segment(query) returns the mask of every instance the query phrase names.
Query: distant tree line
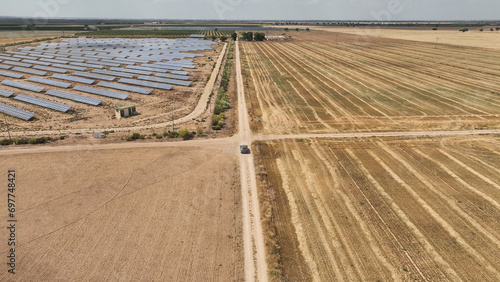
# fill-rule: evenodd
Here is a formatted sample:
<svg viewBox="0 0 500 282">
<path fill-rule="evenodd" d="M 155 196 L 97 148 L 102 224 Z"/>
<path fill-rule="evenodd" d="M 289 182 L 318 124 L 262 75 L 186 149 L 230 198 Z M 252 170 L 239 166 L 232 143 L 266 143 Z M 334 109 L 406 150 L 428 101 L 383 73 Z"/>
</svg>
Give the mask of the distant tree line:
<svg viewBox="0 0 500 282">
<path fill-rule="evenodd" d="M 243 34 L 242 32 L 241 40 L 250 41 L 264 41 L 266 38 L 265 33 L 261 33 L 257 32 L 255 34 L 252 32 L 244 32 Z"/>
</svg>

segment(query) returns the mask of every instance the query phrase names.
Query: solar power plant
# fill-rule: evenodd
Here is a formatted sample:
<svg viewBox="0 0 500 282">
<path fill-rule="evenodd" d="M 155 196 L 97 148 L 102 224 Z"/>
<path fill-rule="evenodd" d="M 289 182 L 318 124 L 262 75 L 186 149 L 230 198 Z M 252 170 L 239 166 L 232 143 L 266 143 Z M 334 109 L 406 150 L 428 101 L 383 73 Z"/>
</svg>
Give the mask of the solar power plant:
<svg viewBox="0 0 500 282">
<path fill-rule="evenodd" d="M 131 79 L 125 78 L 123 78 L 119 80 L 119 82 L 129 84 L 142 86 L 160 89 L 166 90 L 170 90 L 174 87 L 172 85 L 160 83 L 151 82 L 142 80 Z"/>
<path fill-rule="evenodd" d="M 116 77 L 105 75 L 92 73 L 80 72 L 74 72 L 73 75 L 86 77 L 103 80 L 110 81 L 112 81 L 116 79 Z"/>
<path fill-rule="evenodd" d="M 130 96 L 127 94 L 105 90 L 97 88 L 87 87 L 88 86 L 77 85 L 72 89 L 76 90 L 92 94 L 114 98 L 124 100 L 128 98 Z"/>
<path fill-rule="evenodd" d="M 44 62 L 36 60 L 31 60 L 25 59 L 21 61 L 24 63 L 36 64 L 41 65 L 48 66 L 51 64 L 48 62 Z"/>
<path fill-rule="evenodd" d="M 1 83 L 4 85 L 10 86 L 12 87 L 26 90 L 39 93 L 40 92 L 41 92 L 46 88 L 42 87 L 33 85 L 9 80 L 3 80 Z"/>
<path fill-rule="evenodd" d="M 88 68 L 84 67 L 74 66 L 70 65 L 60 64 L 52 64 L 52 66 L 65 69 L 81 71 L 84 71 Z"/>
<path fill-rule="evenodd" d="M 26 111 L 13 107 L 4 104 L 0 104 L 0 112 L 4 113 L 8 115 L 22 119 L 27 121 L 31 119 L 35 116 L 35 113 L 34 113 L 27 111 Z"/>
<path fill-rule="evenodd" d="M 190 78 L 190 76 L 178 75 L 166 73 L 157 73 L 156 76 L 161 77 L 174 79 L 183 80 L 189 80 Z"/>
<path fill-rule="evenodd" d="M 7 77 L 19 79 L 24 77 L 24 75 L 22 74 L 6 71 L 0 70 L 0 76 L 5 76 Z"/>
<path fill-rule="evenodd" d="M 173 74 L 180 75 L 189 75 L 189 72 L 187 71 L 178 71 L 174 70 L 170 72 Z"/>
<path fill-rule="evenodd" d="M 183 86 L 189 86 L 193 83 L 191 81 L 187 81 L 179 80 L 172 79 L 159 77 L 149 76 L 139 76 L 138 78 L 143 80 L 147 80 L 149 81 L 165 83 Z"/>
<path fill-rule="evenodd" d="M 2 63 L 15 66 L 25 67 L 28 68 L 32 66 L 32 64 L 29 64 L 20 62 L 12 61 L 7 61 L 7 60 Z"/>
<path fill-rule="evenodd" d="M 18 94 L 14 99 L 35 105 L 51 109 L 62 112 L 66 112 L 71 109 L 71 106 L 59 103 L 44 99 L 34 97 L 22 94 Z"/>
<path fill-rule="evenodd" d="M 99 65 L 88 63 L 82 63 L 74 62 L 70 62 L 71 65 L 74 65 L 79 66 L 92 68 L 97 69 L 103 69 L 104 67 L 105 66 Z"/>
<path fill-rule="evenodd" d="M 150 67 L 141 66 L 129 65 L 131 66 L 126 66 L 127 69 L 133 69 L 143 71 L 157 72 L 161 72 L 166 73 L 167 71 L 167 69 L 158 68 L 154 68 Z"/>
<path fill-rule="evenodd" d="M 151 75 L 152 73 L 153 72 L 137 70 L 133 69 L 122 68 L 112 67 L 111 69 L 112 71 L 125 72 L 137 74 L 146 75 Z"/>
<path fill-rule="evenodd" d="M 45 94 L 56 97 L 64 99 L 70 100 L 87 104 L 97 106 L 101 104 L 102 100 L 89 97 L 85 96 L 61 91 L 50 89 Z"/>
<path fill-rule="evenodd" d="M 114 76 L 116 76 L 128 78 L 133 78 L 134 76 L 134 74 L 125 73 L 121 72 L 112 71 L 102 70 L 95 69 L 91 72 L 102 74 Z"/>
<path fill-rule="evenodd" d="M 11 69 L 14 71 L 16 71 L 31 74 L 35 75 L 44 76 L 47 74 L 46 72 L 32 69 L 29 68 L 15 67 Z"/>
<path fill-rule="evenodd" d="M 68 70 L 66 69 L 57 68 L 53 67 L 41 66 L 34 66 L 33 68 L 42 70 L 51 71 L 49 72 L 63 73 L 63 74 L 68 72 Z"/>
<path fill-rule="evenodd" d="M 30 81 L 48 85 L 64 88 L 68 88 L 72 85 L 70 83 L 62 82 L 48 79 L 36 77 L 31 77 L 26 80 Z"/>
<path fill-rule="evenodd" d="M 8 65 L 0 64 L 0 69 L 8 70 L 12 68 L 12 66 Z"/>
<path fill-rule="evenodd" d="M 151 89 L 138 87 L 126 85 L 124 84 L 105 82 L 99 82 L 97 85 L 99 86 L 120 90 L 142 94 L 149 95 L 153 90 Z"/>
<path fill-rule="evenodd" d="M 58 74 L 53 74 L 52 77 L 58 79 L 70 81 L 86 84 L 92 84 L 96 81 L 84 78 L 74 76 Z"/>
<path fill-rule="evenodd" d="M 0 96 L 7 97 L 7 98 L 11 97 L 14 93 L 14 92 L 8 90 L 2 89 L 0 89 Z"/>
<path fill-rule="evenodd" d="M 5 52 L 11 54 L 15 55 L 18 54 L 22 55 L 26 55 L 29 53 L 25 52 L 11 51 L 7 51 Z"/>
</svg>

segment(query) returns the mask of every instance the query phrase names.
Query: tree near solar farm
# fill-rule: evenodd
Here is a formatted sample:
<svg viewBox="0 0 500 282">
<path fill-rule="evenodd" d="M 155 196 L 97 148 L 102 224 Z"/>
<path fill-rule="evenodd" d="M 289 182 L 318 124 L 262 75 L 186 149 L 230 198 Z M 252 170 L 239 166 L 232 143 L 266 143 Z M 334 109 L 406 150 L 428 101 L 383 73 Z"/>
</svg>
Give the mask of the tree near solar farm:
<svg viewBox="0 0 500 282">
<path fill-rule="evenodd" d="M 265 34 L 263 33 L 255 33 L 254 38 L 255 41 L 264 41 L 265 39 Z"/>
<path fill-rule="evenodd" d="M 233 32 L 233 34 L 231 36 L 234 42 L 235 40 L 236 42 L 237 36 L 238 36 L 236 32 Z"/>
<path fill-rule="evenodd" d="M 212 41 L 215 41 L 217 37 L 214 35 L 211 36 Z"/>
<path fill-rule="evenodd" d="M 284 29 L 287 33 L 289 29 L 287 28 Z"/>
<path fill-rule="evenodd" d="M 224 42 L 228 39 L 227 38 L 226 36 L 222 36 L 221 38 L 220 36 L 220 40 L 223 42 Z"/>
<path fill-rule="evenodd" d="M 241 34 L 243 35 L 242 36 L 243 40 L 249 41 L 253 41 L 253 32 L 245 32 Z"/>
<path fill-rule="evenodd" d="M 179 137 L 183 138 L 183 140 L 188 140 L 193 138 L 193 136 L 192 132 L 191 132 L 186 128 L 182 128 L 184 129 L 179 130 Z"/>
</svg>

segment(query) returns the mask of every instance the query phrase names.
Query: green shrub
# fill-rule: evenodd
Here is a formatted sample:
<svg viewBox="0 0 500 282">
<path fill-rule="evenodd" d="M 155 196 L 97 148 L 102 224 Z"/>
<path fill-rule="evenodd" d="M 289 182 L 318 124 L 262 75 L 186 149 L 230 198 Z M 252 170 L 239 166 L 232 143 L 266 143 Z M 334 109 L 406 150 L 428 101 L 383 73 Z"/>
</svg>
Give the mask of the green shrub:
<svg viewBox="0 0 500 282">
<path fill-rule="evenodd" d="M 9 139 L 4 139 L 0 141 L 0 145 L 3 146 L 9 145 L 13 144 L 13 141 Z"/>
</svg>

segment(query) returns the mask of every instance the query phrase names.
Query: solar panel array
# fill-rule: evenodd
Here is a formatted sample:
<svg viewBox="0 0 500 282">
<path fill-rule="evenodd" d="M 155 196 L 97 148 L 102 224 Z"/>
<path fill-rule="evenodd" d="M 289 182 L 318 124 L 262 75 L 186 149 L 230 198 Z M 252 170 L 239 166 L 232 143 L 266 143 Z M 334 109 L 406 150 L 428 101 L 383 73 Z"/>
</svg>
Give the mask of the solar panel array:
<svg viewBox="0 0 500 282">
<path fill-rule="evenodd" d="M 41 92 L 46 88 L 42 87 L 33 85 L 19 82 L 14 81 L 10 80 L 3 80 L 1 83 L 4 85 L 26 90 L 39 93 L 40 92 Z"/>
<path fill-rule="evenodd" d="M 74 72 L 73 75 L 81 76 L 86 77 L 103 80 L 110 81 L 112 81 L 116 79 L 116 77 L 105 75 L 92 73 L 80 72 Z"/>
<path fill-rule="evenodd" d="M 166 90 L 170 90 L 174 87 L 173 86 L 168 84 L 158 83 L 141 80 L 131 79 L 125 78 L 121 78 L 119 81 L 119 82 L 129 84 L 142 86 L 160 89 Z"/>
<path fill-rule="evenodd" d="M 36 65 L 38 66 L 34 66 L 33 68 L 43 70 L 49 71 L 51 72 L 62 73 L 64 74 L 68 72 L 68 70 L 66 69 L 57 68 L 53 67 L 41 66 Z"/>
<path fill-rule="evenodd" d="M 14 107 L 9 106 L 4 104 L 0 104 L 0 112 L 19 118 L 27 121 L 31 119 L 35 116 L 35 114 L 31 112 L 22 110 Z"/>
<path fill-rule="evenodd" d="M 4 61 L 4 64 L 6 64 L 15 66 L 26 67 L 28 68 L 32 66 L 32 64 L 25 63 L 13 61 Z"/>
<path fill-rule="evenodd" d="M 176 79 L 183 80 L 189 80 L 190 78 L 189 76 L 179 75 L 172 74 L 166 73 L 167 74 L 161 73 L 157 73 L 156 76 L 160 77 Z"/>
<path fill-rule="evenodd" d="M 93 64 L 87 63 L 80 63 L 76 62 L 72 62 L 69 64 L 79 66 L 92 68 L 97 69 L 103 69 L 104 67 L 105 66 Z"/>
<path fill-rule="evenodd" d="M 4 76 L 8 77 L 15 78 L 19 79 L 24 77 L 24 75 L 22 74 L 6 71 L 0 70 L 0 76 Z"/>
<path fill-rule="evenodd" d="M 64 99 L 70 100 L 87 104 L 97 106 L 102 103 L 102 100 L 89 97 L 85 96 L 61 91 L 50 89 L 45 94 L 56 97 Z"/>
<path fill-rule="evenodd" d="M 189 75 L 189 72 L 185 71 L 179 71 L 173 70 L 175 71 L 171 71 L 172 74 L 181 75 Z"/>
<path fill-rule="evenodd" d="M 2 89 L 0 89 L 0 96 L 7 97 L 7 98 L 12 96 L 15 93 L 13 92 L 8 90 Z"/>
<path fill-rule="evenodd" d="M 34 97 L 22 94 L 18 94 L 14 99 L 17 100 L 32 104 L 62 112 L 66 112 L 71 109 L 71 106 L 59 103 L 44 99 Z"/>
<path fill-rule="evenodd" d="M 81 71 L 85 71 L 87 69 L 86 67 L 76 66 L 68 65 L 64 64 L 60 64 L 54 63 L 53 66 L 56 67 L 65 69 Z"/>
<path fill-rule="evenodd" d="M 109 70 L 121 72 L 125 72 L 137 74 L 146 75 L 150 75 L 153 73 L 149 71 L 136 70 L 134 69 L 121 68 L 115 67 L 113 67 Z"/>
<path fill-rule="evenodd" d="M 36 60 L 29 59 L 25 59 L 21 61 L 24 63 L 37 64 L 39 65 L 50 66 L 50 63 L 49 62 L 45 62 Z"/>
<path fill-rule="evenodd" d="M 159 77 L 147 76 L 140 76 L 137 78 L 144 80 L 146 80 L 156 82 L 165 83 L 183 86 L 189 86 L 193 83 L 191 81 L 187 81 L 179 80 L 172 79 Z"/>
<path fill-rule="evenodd" d="M 30 81 L 48 85 L 64 88 L 68 88 L 72 85 L 69 83 L 68 83 L 52 80 L 43 78 L 35 77 L 31 77 L 26 80 Z"/>
<path fill-rule="evenodd" d="M 117 83 L 103 82 L 99 82 L 97 85 L 99 86 L 120 90 L 131 92 L 148 95 L 154 90 L 151 89 L 138 87 Z"/>
<path fill-rule="evenodd" d="M 133 78 L 134 76 L 134 74 L 132 74 L 120 72 L 115 71 L 99 70 L 94 69 L 92 72 L 102 74 L 114 76 L 124 77 L 127 78 Z"/>
<path fill-rule="evenodd" d="M 58 74 L 53 74 L 52 77 L 58 79 L 70 81 L 87 84 L 92 84 L 96 81 L 84 78 L 74 76 Z"/>
<path fill-rule="evenodd" d="M 44 76 L 48 73 L 47 72 L 36 70 L 29 68 L 17 67 L 13 67 L 15 68 L 10 69 L 14 71 L 26 73 L 35 75 Z"/>
<path fill-rule="evenodd" d="M 0 64 L 0 69 L 8 70 L 12 68 L 12 66 L 8 65 Z"/>
<path fill-rule="evenodd" d="M 129 95 L 127 94 L 111 91 L 106 90 L 102 89 L 89 87 L 80 85 L 77 85 L 72 89 L 76 90 L 92 94 L 114 98 L 123 100 L 127 99 Z"/>
</svg>

